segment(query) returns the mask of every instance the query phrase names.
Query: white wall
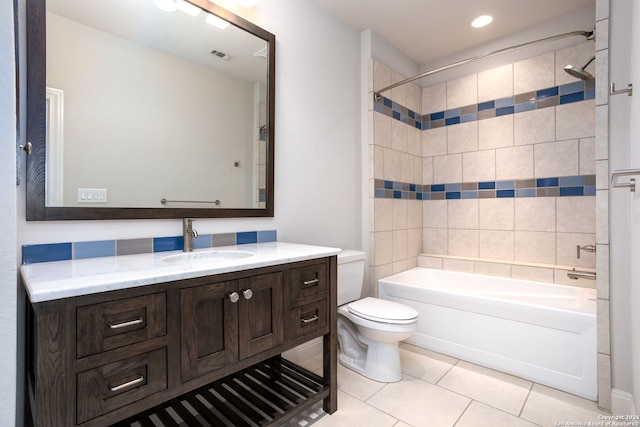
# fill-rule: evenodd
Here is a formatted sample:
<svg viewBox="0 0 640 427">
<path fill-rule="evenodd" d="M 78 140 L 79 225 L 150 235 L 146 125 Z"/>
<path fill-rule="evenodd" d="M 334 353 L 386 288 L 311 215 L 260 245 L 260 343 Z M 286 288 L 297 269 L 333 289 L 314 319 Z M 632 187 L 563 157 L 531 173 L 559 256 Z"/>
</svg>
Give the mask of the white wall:
<svg viewBox="0 0 640 427">
<path fill-rule="evenodd" d="M 361 248 L 360 190 L 361 186 L 359 92 L 359 59 L 360 35 L 311 2 L 292 2 L 284 0 L 261 1 L 250 11 L 224 1 L 218 3 L 276 35 L 275 210 L 275 217 L 266 219 L 197 219 L 196 226 L 200 233 L 278 229 L 278 240 L 350 248 Z M 19 244 L 180 235 L 181 225 L 180 220 L 120 221 L 24 222 L 24 187 L 20 187 L 18 198 Z"/>
<path fill-rule="evenodd" d="M 4 425 L 13 425 L 16 416 L 17 391 L 16 393 L 17 375 L 16 365 L 17 333 L 16 310 L 17 304 L 16 267 L 16 207 L 15 164 L 16 158 L 15 145 L 16 137 L 15 76 L 13 11 L 12 2 L 4 1 L 0 3 L 0 94 L 0 165 L 0 234 L 3 240 L 0 250 L 0 326 L 0 344 L 0 357 L 2 369 L 0 373 L 0 417 Z"/>
</svg>

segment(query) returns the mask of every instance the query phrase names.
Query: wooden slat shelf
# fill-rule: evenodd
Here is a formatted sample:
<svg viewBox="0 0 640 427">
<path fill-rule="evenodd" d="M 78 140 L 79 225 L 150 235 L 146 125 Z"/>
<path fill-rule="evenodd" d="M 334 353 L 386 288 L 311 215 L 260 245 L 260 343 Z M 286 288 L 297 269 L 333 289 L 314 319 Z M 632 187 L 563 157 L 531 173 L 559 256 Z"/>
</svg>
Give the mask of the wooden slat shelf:
<svg viewBox="0 0 640 427">
<path fill-rule="evenodd" d="M 217 381 L 164 403 L 115 425 L 112 427 L 127 427 L 166 426 L 213 427 L 224 426 L 241 427 L 276 426 L 297 415 L 328 396 L 331 389 L 323 384 L 323 378 L 285 359 L 277 357 L 262 362 Z"/>
</svg>

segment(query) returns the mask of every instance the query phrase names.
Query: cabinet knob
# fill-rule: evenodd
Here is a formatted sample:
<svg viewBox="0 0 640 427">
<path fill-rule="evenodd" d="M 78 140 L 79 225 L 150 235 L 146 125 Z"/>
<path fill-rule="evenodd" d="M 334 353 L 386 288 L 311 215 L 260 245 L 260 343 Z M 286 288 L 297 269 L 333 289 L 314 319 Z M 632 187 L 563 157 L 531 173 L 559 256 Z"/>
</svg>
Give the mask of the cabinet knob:
<svg viewBox="0 0 640 427">
<path fill-rule="evenodd" d="M 252 290 L 250 289 L 245 289 L 241 291 L 245 299 L 248 300 L 252 298 L 253 294 Z"/>
<path fill-rule="evenodd" d="M 229 293 L 228 296 L 229 300 L 233 303 L 237 303 L 239 299 L 239 295 L 236 291 Z"/>
</svg>

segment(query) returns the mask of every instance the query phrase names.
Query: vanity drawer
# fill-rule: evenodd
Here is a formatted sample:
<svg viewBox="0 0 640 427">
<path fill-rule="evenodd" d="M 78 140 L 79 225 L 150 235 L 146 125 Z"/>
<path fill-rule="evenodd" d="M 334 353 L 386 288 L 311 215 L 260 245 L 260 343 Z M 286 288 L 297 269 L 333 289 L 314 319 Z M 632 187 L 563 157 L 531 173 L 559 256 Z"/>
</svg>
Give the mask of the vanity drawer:
<svg viewBox="0 0 640 427">
<path fill-rule="evenodd" d="M 77 374 L 77 424 L 79 424 L 161 391 L 167 389 L 167 352 L 165 347 L 150 352 L 137 355 Z"/>
<path fill-rule="evenodd" d="M 77 307 L 77 358 L 83 357 L 147 340 L 156 337 L 166 335 L 166 297 L 165 292 L 137 297 L 128 298 L 86 306 Z"/>
<path fill-rule="evenodd" d="M 294 301 L 303 298 L 320 294 L 326 292 L 328 287 L 327 278 L 327 269 L 326 264 L 322 263 L 291 269 L 291 300 Z"/>
<path fill-rule="evenodd" d="M 290 326 L 289 330 L 291 334 L 291 339 L 297 338 L 311 333 L 326 332 L 328 316 L 327 309 L 327 299 L 323 299 L 291 309 L 289 321 L 290 321 Z"/>
</svg>

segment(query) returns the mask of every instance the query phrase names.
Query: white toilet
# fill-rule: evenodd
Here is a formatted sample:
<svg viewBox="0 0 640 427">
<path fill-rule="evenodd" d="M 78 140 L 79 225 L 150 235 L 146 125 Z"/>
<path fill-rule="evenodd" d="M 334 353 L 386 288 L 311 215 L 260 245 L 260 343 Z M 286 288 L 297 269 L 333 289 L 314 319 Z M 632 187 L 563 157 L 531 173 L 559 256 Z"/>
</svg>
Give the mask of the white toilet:
<svg viewBox="0 0 640 427">
<path fill-rule="evenodd" d="M 398 345 L 399 341 L 406 339 L 417 329 L 418 315 L 416 310 L 405 305 L 390 301 L 371 297 L 360 299 L 363 284 L 365 263 L 365 252 L 345 250 L 338 257 L 338 320 L 339 360 L 342 365 L 376 381 L 385 382 L 393 382 L 400 381 L 402 377 Z"/>
</svg>

